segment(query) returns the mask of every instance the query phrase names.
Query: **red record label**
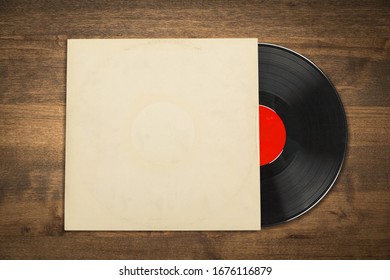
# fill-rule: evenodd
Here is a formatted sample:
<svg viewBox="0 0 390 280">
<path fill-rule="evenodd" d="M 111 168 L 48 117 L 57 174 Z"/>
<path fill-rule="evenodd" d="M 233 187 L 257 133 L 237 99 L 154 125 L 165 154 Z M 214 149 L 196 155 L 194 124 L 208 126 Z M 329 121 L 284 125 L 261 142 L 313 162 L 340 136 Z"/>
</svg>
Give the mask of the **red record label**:
<svg viewBox="0 0 390 280">
<path fill-rule="evenodd" d="M 276 112 L 268 107 L 261 105 L 259 107 L 259 124 L 260 138 L 260 166 L 268 164 L 272 162 L 278 158 L 282 152 L 284 148 L 286 140 L 286 131 L 283 122 Z"/>
</svg>

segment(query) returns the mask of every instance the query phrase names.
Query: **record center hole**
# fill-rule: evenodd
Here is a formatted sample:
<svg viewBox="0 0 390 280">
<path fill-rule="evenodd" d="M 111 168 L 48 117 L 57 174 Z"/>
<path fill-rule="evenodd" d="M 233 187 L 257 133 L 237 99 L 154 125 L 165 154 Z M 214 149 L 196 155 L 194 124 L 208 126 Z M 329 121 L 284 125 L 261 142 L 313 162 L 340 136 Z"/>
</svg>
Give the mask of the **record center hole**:
<svg viewBox="0 0 390 280">
<path fill-rule="evenodd" d="M 259 105 L 259 127 L 260 135 L 259 139 L 260 145 L 260 166 L 263 166 L 273 162 L 279 157 L 283 150 L 285 145 L 286 139 L 286 132 L 285 127 L 283 122 L 279 116 L 275 111 L 264 105 Z"/>
</svg>

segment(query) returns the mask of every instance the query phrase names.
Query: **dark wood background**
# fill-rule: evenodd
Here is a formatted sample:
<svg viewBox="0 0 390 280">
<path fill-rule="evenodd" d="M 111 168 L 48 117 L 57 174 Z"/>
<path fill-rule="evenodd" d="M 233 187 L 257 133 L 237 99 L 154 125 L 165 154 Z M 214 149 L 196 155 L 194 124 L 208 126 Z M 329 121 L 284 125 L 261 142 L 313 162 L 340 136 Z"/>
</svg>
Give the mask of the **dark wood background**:
<svg viewBox="0 0 390 280">
<path fill-rule="evenodd" d="M 259 259 L 390 259 L 390 189 L 389 178 L 390 138 L 389 134 L 390 96 L 389 60 L 390 34 L 390 1 L 154 1 L 28 1 L 10 0 L 0 2 L 0 259 Z M 257 232 L 63 232 L 64 157 L 66 78 L 66 40 L 70 38 L 157 38 L 185 37 L 256 37 L 261 42 L 279 44 L 298 51 L 318 64 L 334 83 L 345 106 L 349 127 L 349 146 L 344 166 L 338 180 L 330 192 L 315 208 L 294 221 Z"/>
</svg>

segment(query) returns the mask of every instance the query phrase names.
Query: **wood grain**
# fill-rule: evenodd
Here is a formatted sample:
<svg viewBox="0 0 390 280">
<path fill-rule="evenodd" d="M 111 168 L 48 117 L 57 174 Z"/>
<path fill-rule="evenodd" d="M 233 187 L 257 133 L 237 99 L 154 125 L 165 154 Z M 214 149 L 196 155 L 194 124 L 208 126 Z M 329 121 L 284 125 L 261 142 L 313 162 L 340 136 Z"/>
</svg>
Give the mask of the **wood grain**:
<svg viewBox="0 0 390 280">
<path fill-rule="evenodd" d="M 2 0 L 0 4 L 0 259 L 390 259 L 390 193 L 389 168 L 390 64 L 390 1 L 203 1 L 38 1 Z M 294 221 L 257 232 L 63 232 L 64 159 L 66 78 L 66 40 L 70 38 L 173 38 L 177 37 L 256 37 L 262 42 L 278 44 L 291 48 L 305 55 L 320 66 L 336 86 L 346 109 L 349 131 L 349 146 L 344 166 L 336 183 L 327 196 L 312 210 Z"/>
</svg>

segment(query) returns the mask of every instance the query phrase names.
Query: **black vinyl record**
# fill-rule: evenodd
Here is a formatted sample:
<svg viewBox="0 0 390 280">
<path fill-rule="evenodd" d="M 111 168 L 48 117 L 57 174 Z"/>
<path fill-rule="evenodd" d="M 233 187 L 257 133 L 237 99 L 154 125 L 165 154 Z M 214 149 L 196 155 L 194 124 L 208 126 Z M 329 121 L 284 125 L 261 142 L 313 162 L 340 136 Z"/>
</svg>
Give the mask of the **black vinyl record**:
<svg viewBox="0 0 390 280">
<path fill-rule="evenodd" d="M 329 80 L 319 68 L 306 58 L 288 49 L 278 46 L 267 44 L 259 44 L 259 103 L 275 111 L 284 123 L 286 138 L 284 147 L 280 155 L 273 161 L 260 167 L 261 185 L 261 226 L 270 226 L 294 219 L 307 211 L 320 201 L 333 185 L 340 171 L 345 155 L 347 139 L 347 127 L 345 113 L 340 99 L 336 90 Z"/>
</svg>

